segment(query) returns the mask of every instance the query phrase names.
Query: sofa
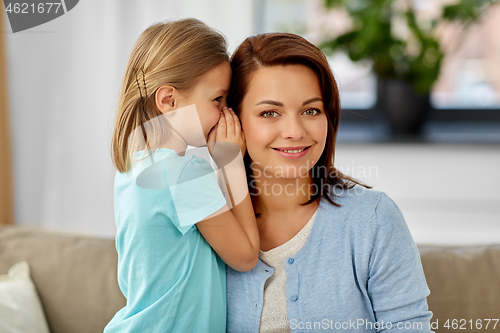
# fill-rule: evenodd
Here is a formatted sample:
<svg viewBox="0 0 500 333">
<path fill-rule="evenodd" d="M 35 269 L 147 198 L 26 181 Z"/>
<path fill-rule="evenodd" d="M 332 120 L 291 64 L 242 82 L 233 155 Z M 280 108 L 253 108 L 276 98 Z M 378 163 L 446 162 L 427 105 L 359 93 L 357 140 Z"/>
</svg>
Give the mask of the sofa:
<svg viewBox="0 0 500 333">
<path fill-rule="evenodd" d="M 117 255 L 113 240 L 79 234 L 16 226 L 0 226 L 0 274 L 6 274 L 9 268 L 20 261 L 27 261 L 31 269 L 31 277 L 35 285 L 45 313 L 51 333 L 100 333 L 116 311 L 125 305 L 125 300 L 119 289 L 116 278 L 117 266 Z M 500 244 L 484 246 L 419 246 L 423 267 L 431 294 L 428 299 L 429 308 L 434 314 L 431 321 L 434 332 L 488 332 L 500 332 L 500 321 L 493 330 L 494 321 L 490 321 L 487 329 L 485 319 L 500 319 Z"/>
</svg>

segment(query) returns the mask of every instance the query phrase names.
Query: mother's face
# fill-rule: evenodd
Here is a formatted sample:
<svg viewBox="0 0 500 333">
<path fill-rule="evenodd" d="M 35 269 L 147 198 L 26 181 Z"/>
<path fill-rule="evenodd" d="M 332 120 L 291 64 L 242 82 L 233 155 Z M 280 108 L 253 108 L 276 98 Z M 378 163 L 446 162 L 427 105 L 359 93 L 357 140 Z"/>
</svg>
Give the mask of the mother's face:
<svg viewBox="0 0 500 333">
<path fill-rule="evenodd" d="M 253 164 L 254 176 L 257 170 L 271 176 L 288 178 L 305 177 L 321 156 L 326 142 L 328 124 L 324 108 L 320 86 L 315 72 L 305 65 L 293 65 L 263 67 L 252 74 L 248 90 L 242 101 L 239 114 L 243 130 L 245 134 L 248 152 Z"/>
</svg>

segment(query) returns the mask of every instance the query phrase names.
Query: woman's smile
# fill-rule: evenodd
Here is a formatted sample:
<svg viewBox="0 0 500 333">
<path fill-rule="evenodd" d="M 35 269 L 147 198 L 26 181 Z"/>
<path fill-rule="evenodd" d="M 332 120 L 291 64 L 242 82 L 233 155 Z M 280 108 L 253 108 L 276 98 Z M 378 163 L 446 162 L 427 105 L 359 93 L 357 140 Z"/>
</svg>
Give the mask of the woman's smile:
<svg viewBox="0 0 500 333">
<path fill-rule="evenodd" d="M 312 146 L 300 146 L 296 147 L 289 147 L 271 148 L 274 150 L 280 155 L 283 157 L 290 159 L 298 159 L 303 157 L 307 154 L 309 149 Z"/>
</svg>

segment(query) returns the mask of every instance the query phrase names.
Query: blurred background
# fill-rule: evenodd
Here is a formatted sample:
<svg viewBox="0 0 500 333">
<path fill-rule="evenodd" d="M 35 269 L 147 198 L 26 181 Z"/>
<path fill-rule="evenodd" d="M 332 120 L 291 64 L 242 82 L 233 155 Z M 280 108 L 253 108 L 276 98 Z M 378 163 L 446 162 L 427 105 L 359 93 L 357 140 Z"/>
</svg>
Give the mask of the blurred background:
<svg viewBox="0 0 500 333">
<path fill-rule="evenodd" d="M 335 161 L 339 169 L 388 194 L 400 207 L 416 242 L 422 244 L 471 244 L 500 243 L 500 28 L 500 5 L 490 1 L 404 0 L 385 1 L 293 0 L 202 1 L 142 0 L 85 0 L 59 18 L 28 30 L 12 33 L 7 15 L 3 12 L 0 41 L 0 222 L 91 234 L 111 238 L 115 233 L 113 202 L 114 169 L 111 160 L 110 143 L 120 84 L 130 50 L 141 32 L 154 22 L 187 17 L 197 17 L 226 35 L 231 53 L 248 35 L 274 31 L 298 33 L 319 46 L 327 55 L 341 90 L 342 115 Z"/>
</svg>

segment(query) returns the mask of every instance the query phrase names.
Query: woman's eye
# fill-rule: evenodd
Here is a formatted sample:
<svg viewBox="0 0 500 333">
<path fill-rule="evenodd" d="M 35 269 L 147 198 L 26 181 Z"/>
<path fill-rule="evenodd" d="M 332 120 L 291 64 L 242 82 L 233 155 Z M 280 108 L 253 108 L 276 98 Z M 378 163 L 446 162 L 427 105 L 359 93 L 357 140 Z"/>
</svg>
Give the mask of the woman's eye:
<svg viewBox="0 0 500 333">
<path fill-rule="evenodd" d="M 273 118 L 277 116 L 279 114 L 275 111 L 265 111 L 261 113 L 261 117 L 262 116 L 266 118 Z"/>
<path fill-rule="evenodd" d="M 220 96 L 216 98 L 215 97 L 214 101 L 219 102 L 220 104 L 220 102 L 223 97 L 224 96 Z"/>
<path fill-rule="evenodd" d="M 304 111 L 303 114 L 309 115 L 313 116 L 318 114 L 321 112 L 317 109 L 308 109 Z"/>
</svg>

